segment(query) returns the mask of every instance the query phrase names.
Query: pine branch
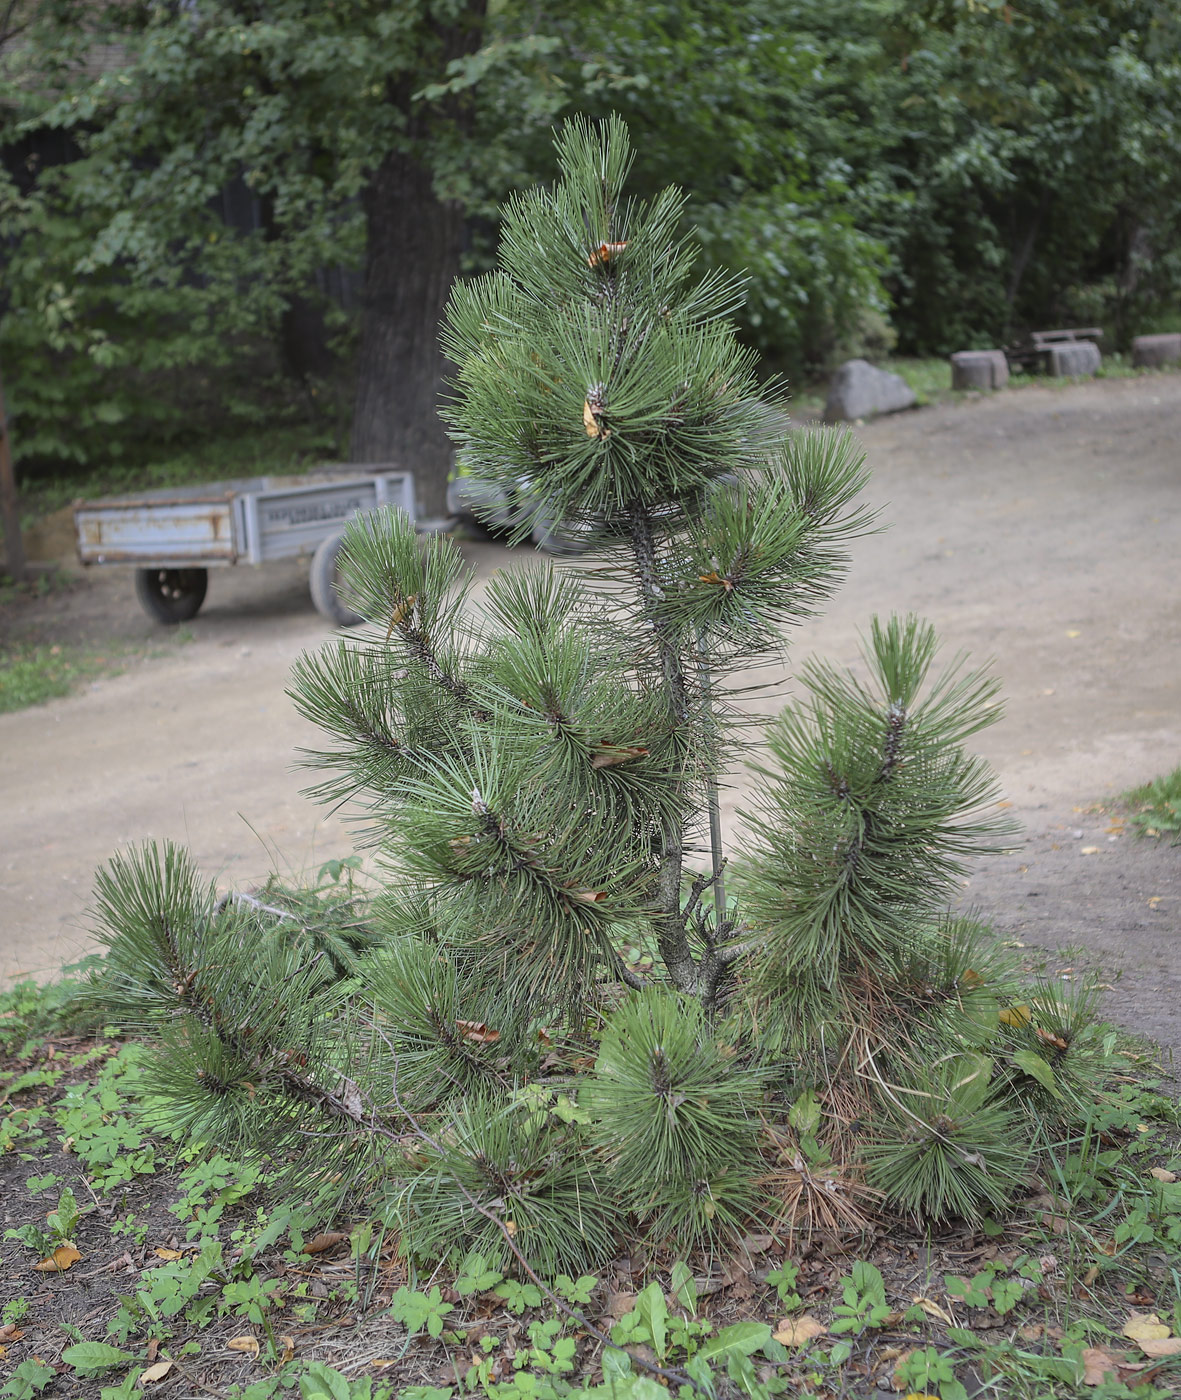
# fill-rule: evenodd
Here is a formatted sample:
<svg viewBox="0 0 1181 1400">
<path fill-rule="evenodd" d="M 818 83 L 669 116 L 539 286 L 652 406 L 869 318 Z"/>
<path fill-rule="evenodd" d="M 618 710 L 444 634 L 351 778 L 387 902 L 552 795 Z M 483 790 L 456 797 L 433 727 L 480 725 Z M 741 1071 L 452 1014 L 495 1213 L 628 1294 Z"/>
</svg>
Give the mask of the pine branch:
<svg viewBox="0 0 1181 1400">
<path fill-rule="evenodd" d="M 573 1307 L 553 1291 L 531 1265 L 505 1221 L 484 1205 L 457 1175 L 452 1175 L 455 1185 L 474 1211 L 494 1226 L 500 1233 L 508 1250 L 524 1273 L 557 1310 L 570 1319 L 603 1347 L 629 1355 L 632 1363 L 647 1373 L 658 1377 L 666 1382 L 686 1387 L 701 1395 L 708 1395 L 706 1387 L 683 1372 L 662 1367 L 616 1343 L 592 1323 L 580 1310 Z M 377 1032 L 385 1043 L 392 1060 L 390 1083 L 391 1099 L 414 1135 L 428 1146 L 443 1160 L 447 1156 L 442 1145 L 425 1130 L 418 1119 L 401 1101 L 398 1086 L 398 1056 L 396 1048 L 378 1025 Z"/>
</svg>

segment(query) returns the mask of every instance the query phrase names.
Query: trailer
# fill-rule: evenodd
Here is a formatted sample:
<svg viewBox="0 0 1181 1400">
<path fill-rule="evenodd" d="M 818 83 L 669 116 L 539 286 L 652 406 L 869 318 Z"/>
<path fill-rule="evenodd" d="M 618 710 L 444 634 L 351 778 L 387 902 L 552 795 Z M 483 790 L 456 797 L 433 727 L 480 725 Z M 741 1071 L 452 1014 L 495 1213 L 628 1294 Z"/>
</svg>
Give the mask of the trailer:
<svg viewBox="0 0 1181 1400">
<path fill-rule="evenodd" d="M 368 467 L 344 466 L 301 476 L 267 476 L 182 488 L 168 488 L 77 503 L 74 510 L 77 553 L 83 565 L 131 565 L 136 568 L 135 587 L 141 605 L 153 619 L 171 626 L 194 618 L 206 596 L 209 569 L 247 564 L 259 566 L 274 560 L 308 557 L 311 599 L 320 612 L 338 625 L 354 625 L 359 619 L 337 592 L 337 560 L 345 525 L 355 514 L 390 505 L 415 518 L 413 474 L 381 466 Z"/>
</svg>

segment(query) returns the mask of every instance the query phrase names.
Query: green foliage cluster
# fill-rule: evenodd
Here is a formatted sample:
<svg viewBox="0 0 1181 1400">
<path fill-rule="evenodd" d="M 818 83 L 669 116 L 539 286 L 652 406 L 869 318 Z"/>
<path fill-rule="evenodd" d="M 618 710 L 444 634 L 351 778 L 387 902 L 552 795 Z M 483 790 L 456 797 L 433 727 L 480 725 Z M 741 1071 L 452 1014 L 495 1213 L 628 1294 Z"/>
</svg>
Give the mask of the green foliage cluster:
<svg viewBox="0 0 1181 1400">
<path fill-rule="evenodd" d="M 777 1231 L 865 1224 L 875 1203 L 924 1221 L 1000 1214 L 1021 1193 L 1032 1161 L 1090 1118 L 1117 1063 L 1115 1038 L 1096 1029 L 1092 998 L 1049 984 L 1025 985 L 985 931 L 942 910 L 968 859 L 1010 840 L 991 774 L 964 744 L 998 715 L 995 682 L 960 659 L 936 674 L 933 632 L 914 618 L 873 623 L 862 681 L 820 664 L 803 671 L 804 696 L 771 727 L 741 861 L 727 869 L 717 819 L 719 774 L 746 743 L 738 702 L 748 661 L 776 656 L 784 626 L 814 610 L 841 576 L 848 539 L 870 523 L 855 501 L 862 465 L 847 435 L 785 431 L 783 415 L 766 404 L 726 314 L 737 293 L 714 273 L 694 281 L 675 194 L 646 205 L 626 200 L 627 130 L 572 123 L 559 138 L 560 183 L 516 200 L 507 216 L 501 268 L 454 292 L 447 336 L 460 368 L 451 421 L 466 467 L 479 478 L 549 492 L 545 508 L 599 540 L 604 568 L 589 578 L 538 567 L 492 579 L 477 612 L 460 551 L 446 538 L 421 539 L 397 511 L 364 515 L 348 527 L 343 554 L 346 593 L 368 626 L 299 661 L 291 695 L 329 740 L 308 758 L 320 800 L 349 803 L 387 885 L 363 919 L 337 912 L 335 882 L 305 902 L 218 898 L 181 849 L 149 846 L 116 858 L 97 878 L 96 923 L 108 953 L 100 981 L 110 1014 L 146 1025 L 159 1047 L 145 1076 L 169 1133 L 265 1161 L 279 1188 L 325 1204 L 363 1192 L 412 1258 L 579 1273 L 602 1265 L 626 1232 L 661 1250 L 721 1249 L 756 1219 Z"/>
<path fill-rule="evenodd" d="M 1129 792 L 1125 799 L 1133 809 L 1132 821 L 1134 829 L 1143 835 L 1151 837 L 1173 836 L 1173 845 L 1181 843 L 1181 765 L 1173 771 Z"/>
<path fill-rule="evenodd" d="M 270 1174 L 197 1143 L 179 1147 L 159 1135 L 161 1108 L 145 1084 L 143 1047 L 106 1039 L 64 1054 L 63 1029 L 79 1029 L 93 1004 L 70 982 L 1 992 L 0 1138 L 9 1172 L 38 1173 L 42 1157 L 70 1138 L 78 1149 L 24 1183 L 45 1205 L 4 1240 L 7 1288 L 0 1326 L 15 1325 L 0 1386 L 4 1400 L 26 1400 L 62 1382 L 55 1365 L 92 1384 L 101 1400 L 134 1400 L 148 1361 L 173 1361 L 241 1400 L 272 1400 L 297 1393 L 305 1400 L 448 1400 L 475 1394 L 491 1400 L 560 1400 L 577 1395 L 656 1400 L 660 1394 L 741 1393 L 753 1399 L 864 1383 L 864 1357 L 896 1349 L 877 1374 L 954 1398 L 978 1378 L 1017 1400 L 1056 1400 L 1080 1393 L 1087 1347 L 1101 1347 L 1120 1360 L 1131 1347 L 1115 1337 L 1134 1291 L 1153 1289 L 1155 1311 L 1174 1333 L 1181 1332 L 1181 1298 L 1168 1266 L 1181 1242 L 1181 1188 L 1163 1168 L 1176 1165 L 1177 1105 L 1128 1082 L 1102 1102 L 1088 1123 L 1055 1142 L 1043 1175 L 1054 1218 L 1021 1218 L 1011 1233 L 987 1222 L 999 1253 L 967 1273 L 954 1249 L 928 1279 L 920 1305 L 908 1276 L 881 1272 L 866 1256 L 822 1265 L 783 1257 L 737 1321 L 725 1326 L 700 1288 L 701 1260 L 656 1260 L 652 1277 L 608 1326 L 612 1346 L 601 1348 L 562 1306 L 595 1318 L 609 1291 L 607 1276 L 558 1274 L 534 1281 L 471 1251 L 445 1279 L 420 1276 L 384 1295 L 379 1280 L 388 1237 L 368 1218 L 341 1235 L 335 1256 L 302 1253 L 323 1220 L 316 1207 L 290 1210 L 267 1199 Z M 106 1253 L 153 1243 L 181 1231 L 179 1257 L 153 1258 L 138 1275 L 128 1275 L 108 1306 L 51 1327 L 40 1285 L 26 1267 L 74 1234 L 92 1269 Z M 172 1193 L 174 1225 L 115 1214 L 129 1178 L 111 1166 L 102 1131 L 123 1135 L 136 1128 L 136 1192 Z M 345 1333 L 349 1356 L 403 1354 L 405 1370 L 384 1366 L 373 1379 L 311 1359 L 344 1313 L 361 1318 L 358 1331 Z M 1152 1364 L 1152 1376 L 1087 1388 L 1102 1400 L 1165 1400 L 1177 1380 L 1175 1359 Z M 771 1333 L 780 1316 L 799 1320 L 804 1270 L 809 1269 L 808 1313 L 828 1329 L 805 1346 L 784 1347 Z M 240 1354 L 223 1350 L 223 1332 L 254 1334 L 260 1355 L 246 1370 Z M 531 1085 L 519 1100 L 531 1115 L 552 1099 L 546 1085 Z M 400 1385 L 435 1370 L 455 1366 L 455 1383 Z M 669 1388 L 644 1371 L 649 1360 L 671 1371 Z M 822 1303 L 815 1288 L 816 1268 L 829 1280 L 830 1296 Z M 933 1302 L 958 1321 L 953 1327 L 927 1311 Z M 59 1297 L 75 1286 L 73 1271 L 54 1285 Z M 317 1259 L 327 1261 L 314 1288 L 308 1274 Z M 407 1335 L 390 1348 L 390 1320 Z M 986 1326 L 993 1313 L 1007 1326 Z"/>
</svg>

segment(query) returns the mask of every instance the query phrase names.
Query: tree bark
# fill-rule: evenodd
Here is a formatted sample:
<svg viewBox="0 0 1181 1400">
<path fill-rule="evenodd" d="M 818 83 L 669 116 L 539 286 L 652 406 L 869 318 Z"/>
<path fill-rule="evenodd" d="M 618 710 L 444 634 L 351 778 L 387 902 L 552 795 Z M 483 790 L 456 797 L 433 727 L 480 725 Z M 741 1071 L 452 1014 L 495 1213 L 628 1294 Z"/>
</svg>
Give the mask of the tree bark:
<svg viewBox="0 0 1181 1400">
<path fill-rule="evenodd" d="M 463 210 L 456 204 L 439 202 L 434 193 L 431 172 L 410 155 L 393 151 L 382 163 L 365 193 L 368 242 L 356 395 L 351 440 L 351 459 L 356 462 L 387 462 L 414 473 L 420 511 L 427 516 L 442 515 L 454 451 L 437 412 L 449 366 L 439 346 L 439 326 L 452 281 L 458 273 L 464 228 Z"/>
<path fill-rule="evenodd" d="M 439 346 L 439 326 L 452 282 L 458 274 L 465 232 L 464 211 L 458 202 L 439 200 L 434 190 L 432 172 L 419 153 L 429 132 L 430 114 L 414 110 L 409 89 L 393 85 L 388 99 L 409 113 L 404 146 L 387 154 L 364 192 L 367 250 L 356 394 L 351 437 L 351 459 L 356 462 L 388 462 L 414 473 L 420 512 L 428 517 L 445 514 L 446 485 L 453 466 L 453 448 L 437 412 L 450 367 Z M 476 50 L 481 38 L 486 0 L 472 0 L 456 24 L 435 29 L 438 71 L 443 72 L 449 61 Z"/>
</svg>

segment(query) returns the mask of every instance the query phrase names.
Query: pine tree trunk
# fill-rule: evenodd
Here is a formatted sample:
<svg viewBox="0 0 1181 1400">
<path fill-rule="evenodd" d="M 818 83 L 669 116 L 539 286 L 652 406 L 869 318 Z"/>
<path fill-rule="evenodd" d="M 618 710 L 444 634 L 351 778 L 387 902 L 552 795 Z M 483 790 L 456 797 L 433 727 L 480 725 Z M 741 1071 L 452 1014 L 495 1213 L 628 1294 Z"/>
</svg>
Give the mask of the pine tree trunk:
<svg viewBox="0 0 1181 1400">
<path fill-rule="evenodd" d="M 351 439 L 351 459 L 356 462 L 389 462 L 414 473 L 420 511 L 427 516 L 442 515 L 454 451 L 437 413 L 449 366 L 439 347 L 439 328 L 450 287 L 459 270 L 465 227 L 462 206 L 436 198 L 431 170 L 413 153 L 428 133 L 428 116 L 412 112 L 405 133 L 409 149 L 392 151 L 382 162 L 363 195 L 367 227 L 367 252 L 357 384 Z M 486 0 L 472 0 L 455 24 L 435 29 L 437 71 L 442 73 L 449 61 L 477 49 L 481 36 Z M 412 107 L 410 90 L 393 86 L 388 100 L 406 110 Z"/>
</svg>

